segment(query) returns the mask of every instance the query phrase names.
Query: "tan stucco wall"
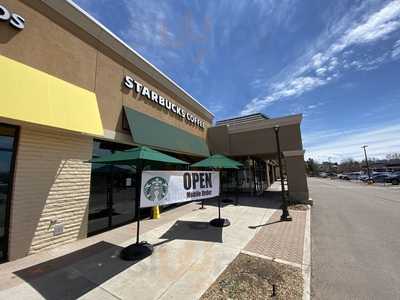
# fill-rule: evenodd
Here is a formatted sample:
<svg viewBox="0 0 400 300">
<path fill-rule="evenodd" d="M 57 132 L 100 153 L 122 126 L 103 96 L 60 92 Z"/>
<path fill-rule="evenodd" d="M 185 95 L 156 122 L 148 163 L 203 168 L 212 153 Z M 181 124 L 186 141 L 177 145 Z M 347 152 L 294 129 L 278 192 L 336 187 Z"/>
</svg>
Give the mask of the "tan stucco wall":
<svg viewBox="0 0 400 300">
<path fill-rule="evenodd" d="M 215 153 L 227 155 L 230 155 L 230 144 L 229 140 L 230 138 L 228 131 L 227 126 L 218 126 L 216 127 L 212 127 L 207 130 L 207 142 L 211 153 Z"/>
<path fill-rule="evenodd" d="M 309 194 L 306 175 L 304 159 L 304 155 L 298 155 L 294 156 L 284 156 L 287 177 L 287 181 L 290 200 L 296 203 L 306 203 L 309 199 Z"/>
<path fill-rule="evenodd" d="M 9 247 L 9 256 L 11 260 L 49 248 L 73 241 L 77 239 L 86 237 L 87 225 L 87 212 L 90 189 L 91 164 L 83 162 L 91 158 L 92 148 L 92 138 L 80 135 L 75 135 L 65 132 L 21 126 L 17 152 L 11 208 Z M 57 220 L 57 224 L 64 224 L 64 233 L 53 237 L 53 227 L 50 220 Z"/>
<path fill-rule="evenodd" d="M 277 149 L 275 135 L 273 128 L 255 130 L 237 133 L 228 134 L 225 126 L 220 126 L 216 127 L 213 127 L 208 130 L 207 138 L 210 149 L 213 153 L 224 153 L 233 156 L 243 156 L 269 154 L 275 154 Z M 302 150 L 302 142 L 300 128 L 300 124 L 282 126 L 279 131 L 280 141 L 282 151 L 298 150 Z"/>
<path fill-rule="evenodd" d="M 136 93 L 131 91 L 128 95 L 121 85 L 124 75 L 130 75 L 162 96 L 181 106 L 188 111 L 192 112 L 206 122 L 206 128 L 213 122 L 194 105 L 189 105 L 171 91 L 166 89 L 149 76 L 86 33 L 60 15 L 54 12 L 38 0 L 3 0 L 1 4 L 24 17 L 26 21 L 25 29 L 18 31 L 4 23 L 0 23 L 0 54 L 8 57 L 86 89 L 95 92 L 97 96 L 103 127 L 108 130 L 127 133 L 122 127 L 122 104 L 130 107 L 201 137 L 205 138 L 206 130 L 200 129 L 160 107 L 153 105 L 142 97 L 135 99 Z"/>
</svg>

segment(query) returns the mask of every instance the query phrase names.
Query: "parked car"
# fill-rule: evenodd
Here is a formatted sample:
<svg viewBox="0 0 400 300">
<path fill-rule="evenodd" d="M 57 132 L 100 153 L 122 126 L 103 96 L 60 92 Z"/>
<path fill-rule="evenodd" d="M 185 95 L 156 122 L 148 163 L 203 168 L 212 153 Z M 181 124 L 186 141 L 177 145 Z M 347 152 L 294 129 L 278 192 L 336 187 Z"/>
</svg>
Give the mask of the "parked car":
<svg viewBox="0 0 400 300">
<path fill-rule="evenodd" d="M 333 179 L 337 178 L 337 174 L 333 172 L 328 172 L 327 175 L 329 178 Z"/>
<path fill-rule="evenodd" d="M 319 175 L 321 178 L 327 178 L 328 176 L 329 175 L 325 172 L 320 172 Z"/>
<path fill-rule="evenodd" d="M 363 181 L 364 182 L 368 181 L 369 177 L 368 174 L 362 174 L 364 175 L 360 175 L 359 180 Z"/>
<path fill-rule="evenodd" d="M 349 175 L 350 174 L 344 173 L 342 174 L 338 174 L 338 178 L 344 180 L 350 180 L 351 179 Z"/>
<path fill-rule="evenodd" d="M 392 185 L 396 185 L 400 184 L 400 172 L 395 172 L 391 174 L 387 177 L 386 181 L 387 183 L 391 183 Z"/>
<path fill-rule="evenodd" d="M 378 183 L 386 183 L 388 178 L 392 175 L 388 173 L 383 173 L 383 172 L 381 173 L 377 173 L 373 175 L 371 179 L 373 181 L 371 182 Z"/>
<path fill-rule="evenodd" d="M 361 175 L 361 172 L 353 172 L 346 175 L 352 180 L 359 180 Z"/>
</svg>

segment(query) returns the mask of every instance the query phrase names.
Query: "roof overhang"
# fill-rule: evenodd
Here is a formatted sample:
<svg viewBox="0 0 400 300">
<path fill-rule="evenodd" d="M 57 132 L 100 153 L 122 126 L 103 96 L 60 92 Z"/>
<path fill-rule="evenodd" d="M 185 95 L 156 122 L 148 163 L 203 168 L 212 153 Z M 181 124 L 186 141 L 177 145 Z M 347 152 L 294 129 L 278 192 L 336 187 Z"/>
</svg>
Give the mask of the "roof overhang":
<svg viewBox="0 0 400 300">
<path fill-rule="evenodd" d="M 271 119 L 256 119 L 252 118 L 245 122 L 233 122 L 229 124 L 225 124 L 209 128 L 207 132 L 207 140 L 211 153 L 220 153 L 231 156 L 255 156 L 266 159 L 273 159 L 276 155 L 277 147 L 274 127 L 279 126 L 279 133 L 281 150 L 291 155 L 301 155 L 303 149 L 301 135 L 300 126 L 302 119 L 302 115 L 299 114 Z"/>
<path fill-rule="evenodd" d="M 268 129 L 272 128 L 277 125 L 281 127 L 286 126 L 300 124 L 302 120 L 302 114 L 295 114 L 297 115 L 286 116 L 278 118 L 270 119 L 258 120 L 237 124 L 228 125 L 228 133 L 237 133 L 257 130 L 264 129 Z M 223 126 L 225 125 L 220 125 Z"/>
</svg>

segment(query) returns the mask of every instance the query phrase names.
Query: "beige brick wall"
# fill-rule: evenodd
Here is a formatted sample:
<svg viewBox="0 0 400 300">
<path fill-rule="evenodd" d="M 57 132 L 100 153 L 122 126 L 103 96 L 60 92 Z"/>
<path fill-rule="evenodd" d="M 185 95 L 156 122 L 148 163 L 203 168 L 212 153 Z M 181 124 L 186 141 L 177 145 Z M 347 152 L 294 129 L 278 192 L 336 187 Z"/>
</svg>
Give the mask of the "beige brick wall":
<svg viewBox="0 0 400 300">
<path fill-rule="evenodd" d="M 92 138 L 82 135 L 63 132 L 50 129 L 40 129 L 21 126 L 18 148 L 11 208 L 9 251 L 10 260 L 73 241 L 77 239 L 86 237 L 87 229 L 87 213 L 90 188 L 90 180 L 91 166 L 83 161 L 90 159 L 92 151 Z M 54 236 L 53 232 L 54 226 L 50 224 L 57 219 L 57 224 L 64 224 L 64 233 Z"/>
</svg>

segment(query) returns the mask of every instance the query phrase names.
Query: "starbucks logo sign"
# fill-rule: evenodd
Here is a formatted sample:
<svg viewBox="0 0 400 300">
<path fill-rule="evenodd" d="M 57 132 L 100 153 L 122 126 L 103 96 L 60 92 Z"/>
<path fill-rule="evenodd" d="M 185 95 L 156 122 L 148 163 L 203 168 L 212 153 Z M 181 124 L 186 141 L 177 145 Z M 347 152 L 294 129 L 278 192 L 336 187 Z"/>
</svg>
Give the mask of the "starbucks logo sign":
<svg viewBox="0 0 400 300">
<path fill-rule="evenodd" d="M 167 195 L 168 189 L 168 182 L 162 177 L 160 177 L 156 176 L 158 177 L 153 177 L 148 180 L 144 186 L 144 194 L 147 199 L 154 202 L 155 201 L 160 201 Z"/>
</svg>

